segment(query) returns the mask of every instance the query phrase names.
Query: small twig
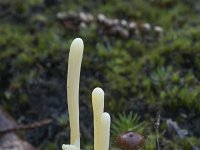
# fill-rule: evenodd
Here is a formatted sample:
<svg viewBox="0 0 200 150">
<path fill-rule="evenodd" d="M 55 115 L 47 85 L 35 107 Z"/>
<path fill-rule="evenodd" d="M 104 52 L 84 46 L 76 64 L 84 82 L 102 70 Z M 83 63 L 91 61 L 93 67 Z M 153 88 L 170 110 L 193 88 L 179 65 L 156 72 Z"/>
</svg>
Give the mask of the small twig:
<svg viewBox="0 0 200 150">
<path fill-rule="evenodd" d="M 160 115 L 158 115 L 157 122 L 155 123 L 156 133 L 156 150 L 160 150 L 159 139 L 159 131 L 160 119 Z"/>
<path fill-rule="evenodd" d="M 20 131 L 23 130 L 27 130 L 41 127 L 49 124 L 52 123 L 53 120 L 51 119 L 46 119 L 44 120 L 38 121 L 31 124 L 23 125 L 19 125 L 13 128 L 6 129 L 4 130 L 0 130 L 0 135 L 10 132 Z"/>
</svg>

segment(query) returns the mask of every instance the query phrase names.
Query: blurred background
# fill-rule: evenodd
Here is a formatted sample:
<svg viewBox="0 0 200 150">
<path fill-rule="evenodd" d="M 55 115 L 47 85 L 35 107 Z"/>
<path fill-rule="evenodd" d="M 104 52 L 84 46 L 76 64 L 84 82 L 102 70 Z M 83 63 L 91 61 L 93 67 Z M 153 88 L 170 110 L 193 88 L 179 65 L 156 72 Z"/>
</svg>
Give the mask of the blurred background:
<svg viewBox="0 0 200 150">
<path fill-rule="evenodd" d="M 105 110 L 111 114 L 112 121 L 111 128 L 111 149 L 117 148 L 114 138 L 121 133 L 132 131 L 142 134 L 146 140 L 143 150 L 156 150 L 156 133 L 155 124 L 160 114 L 159 139 L 159 144 L 162 150 L 200 150 L 200 144 L 200 17 L 200 0 L 194 0 L 108 0 L 29 0 L 0 0 L 0 136 L 0 150 L 7 150 L 4 142 L 13 143 L 13 136 L 18 138 L 18 144 L 30 143 L 33 149 L 48 150 L 61 150 L 62 143 L 69 143 L 69 130 L 66 94 L 66 81 L 68 56 L 70 44 L 74 38 L 81 37 L 84 41 L 85 46 L 80 79 L 80 100 L 81 146 L 83 150 L 93 150 L 93 119 L 91 101 L 91 92 L 96 86 L 101 87 L 105 92 Z M 27 150 L 32 148 L 17 148 L 21 150 Z"/>
</svg>

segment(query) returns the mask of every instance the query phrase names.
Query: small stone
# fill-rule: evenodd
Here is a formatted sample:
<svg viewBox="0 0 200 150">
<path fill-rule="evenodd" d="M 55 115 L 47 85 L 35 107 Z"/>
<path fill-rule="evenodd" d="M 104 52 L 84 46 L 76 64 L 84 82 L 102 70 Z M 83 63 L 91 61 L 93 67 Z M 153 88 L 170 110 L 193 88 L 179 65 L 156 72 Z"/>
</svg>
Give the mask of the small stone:
<svg viewBox="0 0 200 150">
<path fill-rule="evenodd" d="M 159 26 L 155 26 L 154 28 L 155 32 L 162 34 L 163 32 L 163 28 Z"/>
<path fill-rule="evenodd" d="M 104 14 L 98 14 L 97 18 L 99 22 L 100 23 L 105 22 L 106 18 Z"/>
<path fill-rule="evenodd" d="M 137 150 L 143 146 L 145 142 L 144 137 L 141 135 L 137 133 L 133 132 L 127 132 L 122 134 L 121 134 L 115 138 L 115 140 L 119 147 L 123 150 Z"/>
<path fill-rule="evenodd" d="M 114 25 L 119 25 L 119 19 L 114 19 L 113 21 Z"/>
<path fill-rule="evenodd" d="M 151 29 L 151 25 L 148 23 L 144 23 L 143 25 L 142 23 L 142 28 L 146 31 L 150 31 Z"/>
<path fill-rule="evenodd" d="M 134 22 L 130 22 L 129 25 L 129 29 L 131 30 L 135 30 L 137 28 L 137 24 Z"/>
<path fill-rule="evenodd" d="M 124 20 L 120 20 L 122 21 L 120 22 L 122 26 L 123 27 L 127 27 L 128 25 L 127 21 L 123 19 Z"/>
</svg>

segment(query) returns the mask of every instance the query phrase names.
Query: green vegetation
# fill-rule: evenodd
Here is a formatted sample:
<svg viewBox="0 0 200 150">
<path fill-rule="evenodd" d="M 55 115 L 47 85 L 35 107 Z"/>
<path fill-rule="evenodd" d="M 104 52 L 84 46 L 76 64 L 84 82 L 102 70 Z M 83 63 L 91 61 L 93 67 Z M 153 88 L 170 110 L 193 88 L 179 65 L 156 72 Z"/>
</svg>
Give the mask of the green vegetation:
<svg viewBox="0 0 200 150">
<path fill-rule="evenodd" d="M 142 133 L 140 132 L 144 131 L 144 125 L 141 123 L 139 123 L 139 119 L 141 119 L 137 116 L 139 115 L 133 115 L 132 111 L 130 114 L 126 116 L 125 113 L 121 114 L 118 115 L 118 118 L 114 116 L 112 118 L 112 125 L 111 129 L 112 135 L 116 136 L 122 133 L 128 132 L 129 131 L 138 132 Z"/>
<path fill-rule="evenodd" d="M 144 0 L 122 1 L 91 1 L 78 0 L 65 2 L 63 1 L 55 0 L 56 4 L 50 5 L 50 0 L 32 0 L 28 1 L 18 0 L 0 0 L 0 6 L 0 104 L 16 118 L 22 123 L 33 122 L 33 121 L 49 117 L 55 118 L 56 123 L 50 127 L 45 129 L 39 129 L 33 133 L 29 131 L 25 134 L 25 138 L 29 139 L 33 144 L 38 146 L 42 149 L 54 149 L 59 146 L 58 139 L 67 143 L 68 137 L 68 128 L 63 128 L 64 124 L 61 116 L 66 115 L 66 100 L 65 89 L 67 58 L 71 41 L 76 37 L 82 37 L 85 43 L 85 49 L 81 75 L 80 96 L 81 100 L 80 104 L 82 108 L 81 119 L 88 128 L 91 135 L 92 133 L 92 126 L 87 123 L 92 119 L 91 106 L 91 91 L 97 86 L 103 87 L 105 94 L 105 110 L 114 116 L 115 131 L 123 131 L 127 120 L 127 131 L 129 128 L 135 128 L 134 124 L 141 123 L 145 126 L 143 133 L 146 138 L 146 145 L 144 149 L 148 150 L 155 149 L 155 131 L 154 124 L 159 113 L 162 119 L 160 129 L 160 142 L 163 150 L 177 149 L 182 149 L 189 150 L 196 146 L 200 147 L 200 116 L 200 26 L 198 1 L 182 0 L 156 0 L 148 1 Z M 65 29 L 56 18 L 56 14 L 63 11 L 73 11 L 77 12 L 84 11 L 89 12 L 96 17 L 100 13 L 104 13 L 107 17 L 114 18 L 133 20 L 140 23 L 147 22 L 153 25 L 158 25 L 162 27 L 164 31 L 164 35 L 158 40 L 154 39 L 149 41 L 145 39 L 141 34 L 136 38 L 123 39 L 118 37 L 97 34 L 98 26 L 94 25 L 75 31 Z M 178 123 L 180 127 L 188 130 L 189 134 L 185 139 L 179 139 L 176 134 L 171 134 L 166 124 L 166 118 L 171 118 Z M 81 144 L 86 144 L 85 149 L 92 149 L 90 136 L 86 136 L 86 140 Z M 137 117 L 132 114 L 137 113 L 141 118 L 139 122 Z M 118 116 L 118 112 L 126 112 L 123 114 Z"/>
</svg>

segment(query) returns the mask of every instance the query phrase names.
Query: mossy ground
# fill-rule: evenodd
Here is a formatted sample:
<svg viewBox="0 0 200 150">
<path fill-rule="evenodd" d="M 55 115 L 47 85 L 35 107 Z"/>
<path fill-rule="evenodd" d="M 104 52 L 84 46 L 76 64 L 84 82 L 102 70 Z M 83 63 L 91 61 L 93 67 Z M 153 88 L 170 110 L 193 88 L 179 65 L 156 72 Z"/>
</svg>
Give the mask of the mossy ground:
<svg viewBox="0 0 200 150">
<path fill-rule="evenodd" d="M 63 128 L 62 124 L 66 119 L 66 88 L 65 88 L 67 68 L 67 59 L 71 41 L 76 37 L 82 37 L 85 43 L 85 48 L 81 75 L 80 92 L 81 120 L 89 129 L 90 134 L 92 134 L 92 123 L 91 92 L 97 86 L 102 87 L 105 92 L 105 107 L 106 111 L 114 115 L 118 112 L 134 112 L 141 116 L 141 120 L 146 126 L 146 130 L 143 134 L 147 137 L 147 143 L 145 149 L 155 149 L 155 137 L 154 124 L 159 113 L 163 119 L 161 123 L 160 134 L 161 145 L 163 150 L 174 149 L 192 149 L 191 146 L 200 146 L 200 62 L 200 21 L 199 17 L 200 7 L 200 1 L 178 0 L 165 0 L 161 1 L 157 0 L 147 1 L 143 0 L 125 1 L 103 0 L 93 1 L 75 0 L 77 1 L 41 0 L 32 0 L 28 1 L 18 0 L 0 0 L 0 7 L 0 104 L 16 118 L 19 123 L 30 123 L 36 120 L 44 119 L 50 117 L 55 119 L 54 123 L 48 127 L 32 131 L 28 131 L 23 135 L 35 145 L 44 150 L 49 149 L 59 149 L 60 143 L 67 143 L 69 138 L 68 134 L 69 128 Z M 148 22 L 154 25 L 160 25 L 164 30 L 164 35 L 160 40 L 146 41 L 141 37 L 137 39 L 132 38 L 128 39 L 122 39 L 118 37 L 100 36 L 98 35 L 96 26 L 87 28 L 76 32 L 67 30 L 60 24 L 56 18 L 56 14 L 62 11 L 73 11 L 77 12 L 84 11 L 89 12 L 95 16 L 99 13 L 104 13 L 107 17 L 131 20 L 138 22 Z M 165 120 L 170 117 L 179 124 L 181 128 L 187 129 L 189 134 L 185 140 L 173 140 L 178 136 L 168 133 Z M 89 136 L 85 136 L 82 145 L 86 144 L 85 148 L 90 149 L 91 140 Z"/>
</svg>

